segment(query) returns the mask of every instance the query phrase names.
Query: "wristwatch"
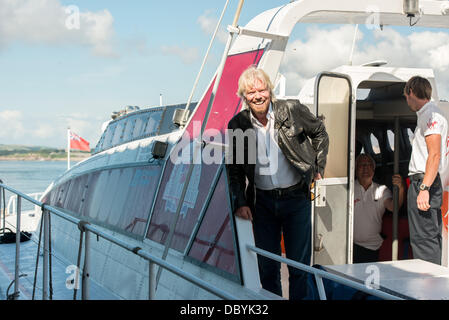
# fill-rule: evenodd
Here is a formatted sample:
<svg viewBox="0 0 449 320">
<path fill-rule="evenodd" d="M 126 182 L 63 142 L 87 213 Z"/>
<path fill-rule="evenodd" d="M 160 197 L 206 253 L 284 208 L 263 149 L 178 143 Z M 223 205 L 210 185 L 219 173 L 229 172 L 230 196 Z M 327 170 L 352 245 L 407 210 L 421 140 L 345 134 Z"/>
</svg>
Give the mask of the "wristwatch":
<svg viewBox="0 0 449 320">
<path fill-rule="evenodd" d="M 422 183 L 419 187 L 420 190 L 423 191 L 429 191 L 429 186 L 426 185 Z"/>
</svg>

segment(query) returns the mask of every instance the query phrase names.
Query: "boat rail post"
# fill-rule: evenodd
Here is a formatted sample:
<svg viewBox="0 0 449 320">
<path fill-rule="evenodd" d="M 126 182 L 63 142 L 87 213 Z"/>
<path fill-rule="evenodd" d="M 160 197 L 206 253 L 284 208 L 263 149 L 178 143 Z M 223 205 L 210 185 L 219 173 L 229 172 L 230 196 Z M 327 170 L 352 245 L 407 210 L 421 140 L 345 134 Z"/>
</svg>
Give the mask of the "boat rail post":
<svg viewBox="0 0 449 320">
<path fill-rule="evenodd" d="M 22 198 L 18 195 L 17 200 L 16 231 L 16 245 L 15 266 L 15 270 L 14 291 L 14 300 L 18 299 L 19 293 L 19 281 L 20 275 L 19 277 L 20 253 L 20 246 L 21 224 L 21 202 Z"/>
<path fill-rule="evenodd" d="M 5 220 L 6 214 L 6 206 L 2 204 L 6 204 L 5 193 L 4 188 L 0 186 L 0 216 L 2 216 L 2 223 L 3 225 L 2 230 L 2 234 L 5 234 L 6 230 Z M 4 184 L 3 183 L 3 182 L 0 178 L 0 183 Z"/>
<path fill-rule="evenodd" d="M 392 229 L 393 227 L 392 234 L 392 261 L 398 260 L 398 223 L 399 201 L 399 189 L 397 185 L 393 185 L 393 218 Z M 399 174 L 399 152 L 400 152 L 399 148 L 400 128 L 399 117 L 395 117 L 395 121 L 394 144 L 394 174 Z"/>
<path fill-rule="evenodd" d="M 43 277 L 42 296 L 42 300 L 48 300 L 49 285 L 48 281 L 49 269 L 49 238 L 50 240 L 49 233 L 49 211 L 45 209 L 44 208 L 42 212 L 43 216 L 43 242 L 44 246 L 43 251 Z"/>
<path fill-rule="evenodd" d="M 85 233 L 85 244 L 84 263 L 82 275 L 82 300 L 89 300 L 90 284 L 89 278 L 90 276 L 90 232 L 86 228 Z"/>
<path fill-rule="evenodd" d="M 149 300 L 154 300 L 155 294 L 156 281 L 155 274 L 155 265 L 150 259 L 149 261 Z"/>
<path fill-rule="evenodd" d="M 320 299 L 321 300 L 327 300 L 326 294 L 324 286 L 322 279 L 322 276 L 317 274 L 318 273 L 314 273 L 315 279 L 317 286 Z"/>
</svg>

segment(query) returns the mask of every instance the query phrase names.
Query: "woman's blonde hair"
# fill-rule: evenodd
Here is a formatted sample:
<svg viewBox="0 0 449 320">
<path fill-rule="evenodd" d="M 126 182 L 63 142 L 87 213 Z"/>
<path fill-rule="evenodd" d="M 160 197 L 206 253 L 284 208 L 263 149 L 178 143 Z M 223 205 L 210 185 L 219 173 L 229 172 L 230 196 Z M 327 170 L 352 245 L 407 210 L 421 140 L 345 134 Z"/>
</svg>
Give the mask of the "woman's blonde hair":
<svg viewBox="0 0 449 320">
<path fill-rule="evenodd" d="M 256 80 L 260 80 L 266 86 L 270 93 L 271 101 L 274 102 L 275 98 L 273 91 L 274 87 L 269 77 L 262 69 L 258 69 L 255 65 L 251 65 L 242 73 L 239 79 L 238 84 L 238 88 L 237 95 L 245 101 L 246 90 L 255 83 Z"/>
</svg>

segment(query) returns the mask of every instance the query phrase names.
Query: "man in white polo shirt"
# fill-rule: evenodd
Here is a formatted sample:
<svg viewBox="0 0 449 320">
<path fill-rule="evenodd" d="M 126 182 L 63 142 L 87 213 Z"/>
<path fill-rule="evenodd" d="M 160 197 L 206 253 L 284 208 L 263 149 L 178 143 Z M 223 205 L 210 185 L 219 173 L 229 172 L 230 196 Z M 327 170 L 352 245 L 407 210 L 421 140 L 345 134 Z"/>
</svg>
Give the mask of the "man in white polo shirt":
<svg viewBox="0 0 449 320">
<path fill-rule="evenodd" d="M 386 209 L 393 211 L 393 201 L 391 191 L 384 185 L 380 185 L 372 181 L 375 171 L 375 162 L 373 158 L 367 154 L 360 154 L 356 159 L 356 174 L 357 178 L 354 188 L 354 202 L 353 263 L 365 263 L 378 261 L 379 257 L 379 249 L 384 241 L 380 234 L 382 227 L 382 219 Z M 401 207 L 404 199 L 404 190 L 402 177 L 397 174 L 392 176 L 392 184 L 398 186 L 399 190 L 399 207 Z"/>
<path fill-rule="evenodd" d="M 413 257 L 437 264 L 441 264 L 442 233 L 442 220 L 441 209 L 443 192 L 439 173 L 443 168 L 443 159 L 446 155 L 447 130 L 448 126 L 446 118 L 438 107 L 431 100 L 432 88 L 429 80 L 415 75 L 408 81 L 404 89 L 404 94 L 411 110 L 417 113 L 417 124 L 414 134 L 409 171 L 410 183 L 407 202 L 410 235 Z"/>
</svg>

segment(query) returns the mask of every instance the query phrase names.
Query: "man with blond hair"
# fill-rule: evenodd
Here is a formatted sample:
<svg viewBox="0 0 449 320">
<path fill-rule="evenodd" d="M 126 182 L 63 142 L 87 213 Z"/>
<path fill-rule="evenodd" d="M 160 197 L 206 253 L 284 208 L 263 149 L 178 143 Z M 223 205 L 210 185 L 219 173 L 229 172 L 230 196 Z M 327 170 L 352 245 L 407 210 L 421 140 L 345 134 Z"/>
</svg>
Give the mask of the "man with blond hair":
<svg viewBox="0 0 449 320">
<path fill-rule="evenodd" d="M 251 66 L 242 73 L 239 80 L 238 95 L 243 99 L 244 109 L 230 120 L 228 130 L 231 134 L 229 151 L 232 155 L 227 161 L 230 190 L 234 214 L 243 219 L 252 220 L 256 247 L 281 255 L 281 235 L 283 235 L 286 254 L 287 258 L 309 265 L 311 256 L 311 213 L 310 184 L 313 179 L 320 179 L 324 173 L 329 142 L 325 128 L 321 120 L 314 116 L 308 109 L 297 100 L 276 100 L 273 93 L 273 86 L 267 74 L 261 69 Z M 282 295 L 280 279 L 280 263 L 259 255 L 258 259 L 259 271 L 262 287 L 278 295 Z M 289 298 L 293 300 L 304 298 L 307 294 L 306 274 L 294 268 L 289 267 Z M 239 131 L 248 139 L 240 139 L 244 144 L 237 144 Z M 237 156 L 244 152 L 243 163 L 236 161 Z M 249 130 L 254 134 L 247 134 Z"/>
<path fill-rule="evenodd" d="M 407 199 L 410 239 L 414 258 L 423 260 L 437 264 L 441 264 L 442 237 L 442 220 L 441 209 L 443 192 L 439 172 L 443 167 L 444 163 L 443 159 L 446 155 L 447 130 L 448 126 L 446 118 L 438 107 L 431 100 L 432 88 L 429 80 L 415 75 L 408 81 L 404 89 L 404 95 L 410 108 L 417 116 L 417 123 L 412 144 L 412 151 L 409 166 L 409 177 L 411 182 L 408 191 Z"/>
</svg>

